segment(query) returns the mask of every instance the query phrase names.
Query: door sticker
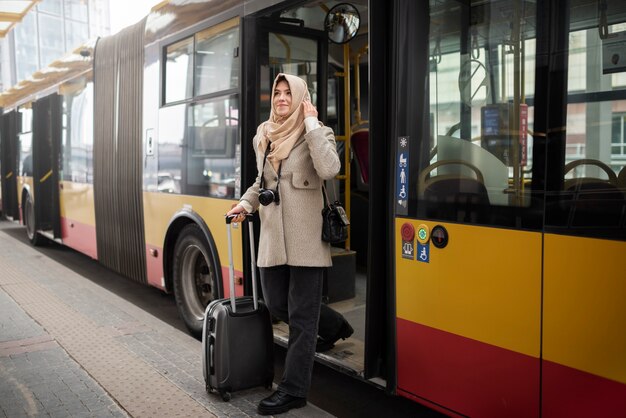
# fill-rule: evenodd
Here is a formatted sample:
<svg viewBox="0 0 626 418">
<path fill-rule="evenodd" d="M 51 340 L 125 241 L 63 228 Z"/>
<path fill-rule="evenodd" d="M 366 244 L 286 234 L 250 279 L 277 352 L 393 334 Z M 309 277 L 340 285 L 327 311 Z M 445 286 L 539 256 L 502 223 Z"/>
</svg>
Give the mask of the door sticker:
<svg viewBox="0 0 626 418">
<path fill-rule="evenodd" d="M 402 244 L 402 258 L 413 260 L 414 258 L 414 242 L 412 241 L 404 241 L 403 239 Z"/>
<path fill-rule="evenodd" d="M 397 142 L 396 163 L 396 192 L 395 197 L 396 202 L 395 206 L 397 215 L 406 215 L 408 212 L 408 194 L 410 185 L 409 184 L 409 137 L 399 137 Z"/>
<path fill-rule="evenodd" d="M 415 230 L 412 224 L 408 223 L 404 223 L 401 228 L 402 246 L 402 258 L 414 260 L 414 244 Z"/>
<path fill-rule="evenodd" d="M 417 246 L 417 260 L 421 262 L 429 263 L 429 244 L 422 244 L 418 243 Z"/>
</svg>

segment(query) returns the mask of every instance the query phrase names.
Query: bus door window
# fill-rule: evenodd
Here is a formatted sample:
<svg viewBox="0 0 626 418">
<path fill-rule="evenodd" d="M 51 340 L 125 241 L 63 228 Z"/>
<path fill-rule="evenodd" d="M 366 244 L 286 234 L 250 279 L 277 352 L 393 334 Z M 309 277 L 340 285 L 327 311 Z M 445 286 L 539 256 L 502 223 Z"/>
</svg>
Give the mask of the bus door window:
<svg viewBox="0 0 626 418">
<path fill-rule="evenodd" d="M 587 19 L 583 12 L 584 1 L 573 1 L 573 12 L 570 17 L 567 96 L 567 125 L 564 137 L 564 158 L 560 161 L 549 161 L 556 176 L 552 190 L 548 190 L 549 202 L 546 217 L 548 226 L 566 234 L 619 238 L 626 237 L 625 200 L 626 184 L 618 182 L 618 177 L 626 178 L 626 65 L 626 21 L 623 17 L 624 7 L 620 1 L 604 1 L 606 6 L 599 14 L 597 19 Z"/>
<path fill-rule="evenodd" d="M 535 3 L 523 1 L 508 3 L 506 8 L 499 2 L 471 2 L 469 9 L 456 0 L 430 2 L 431 15 L 437 15 L 438 19 L 432 19 L 429 32 L 428 95 L 429 128 L 414 132 L 406 131 L 411 139 L 422 138 L 421 144 L 412 146 L 411 150 L 419 164 L 410 165 L 418 170 L 412 173 L 414 185 L 409 191 L 419 202 L 419 216 L 453 221 L 486 224 L 498 224 L 515 222 L 509 214 L 517 207 L 530 207 L 531 201 L 530 180 L 533 174 L 532 155 L 532 139 L 535 57 Z"/>
<path fill-rule="evenodd" d="M 318 48 L 316 40 L 288 35 L 271 31 L 268 35 L 268 45 L 269 51 L 268 62 L 261 66 L 261 81 L 260 120 L 268 120 L 271 108 L 271 90 L 273 81 L 278 73 L 285 73 L 299 76 L 306 81 L 310 91 L 312 103 L 317 103 L 318 77 L 317 65 L 318 57 Z"/>
</svg>

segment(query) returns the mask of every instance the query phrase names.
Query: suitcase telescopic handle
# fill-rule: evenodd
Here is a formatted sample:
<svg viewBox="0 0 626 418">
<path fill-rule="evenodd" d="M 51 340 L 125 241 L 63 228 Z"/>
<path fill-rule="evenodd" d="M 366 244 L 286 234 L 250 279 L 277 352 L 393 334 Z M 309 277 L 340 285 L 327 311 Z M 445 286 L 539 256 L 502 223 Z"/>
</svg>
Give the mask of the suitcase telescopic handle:
<svg viewBox="0 0 626 418">
<path fill-rule="evenodd" d="M 226 221 L 228 237 L 229 270 L 230 280 L 229 279 L 230 288 L 230 299 L 232 312 L 236 313 L 235 287 L 234 280 L 234 272 L 233 249 L 232 240 L 231 223 L 236 216 L 225 216 Z M 248 221 L 249 240 L 250 244 L 251 266 L 252 278 L 253 296 L 254 310 L 258 310 L 258 295 L 256 271 L 256 258 L 254 242 L 254 232 L 252 222 L 252 214 L 247 214 L 244 220 Z"/>
</svg>

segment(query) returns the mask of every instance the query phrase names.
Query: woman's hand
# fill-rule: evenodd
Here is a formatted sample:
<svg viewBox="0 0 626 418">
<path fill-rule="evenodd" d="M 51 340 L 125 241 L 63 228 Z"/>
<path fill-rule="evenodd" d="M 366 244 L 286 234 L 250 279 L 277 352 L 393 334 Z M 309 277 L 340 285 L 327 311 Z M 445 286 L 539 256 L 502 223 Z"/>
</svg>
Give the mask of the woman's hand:
<svg viewBox="0 0 626 418">
<path fill-rule="evenodd" d="M 238 223 L 244 221 L 247 214 L 246 210 L 242 206 L 238 204 L 234 204 L 232 208 L 226 215 L 228 217 L 232 217 L 232 222 Z"/>
<path fill-rule="evenodd" d="M 307 100 L 306 100 L 302 102 L 302 107 L 304 115 L 304 118 L 312 116 L 317 118 L 318 116 L 318 112 L 316 108 L 312 103 L 311 101 Z"/>
</svg>

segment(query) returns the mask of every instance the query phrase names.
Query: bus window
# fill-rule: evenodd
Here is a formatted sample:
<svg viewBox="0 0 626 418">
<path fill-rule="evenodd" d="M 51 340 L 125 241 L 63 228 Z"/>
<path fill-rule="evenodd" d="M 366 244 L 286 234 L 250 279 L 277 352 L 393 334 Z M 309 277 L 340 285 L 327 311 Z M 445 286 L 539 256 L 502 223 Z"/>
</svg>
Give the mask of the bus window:
<svg viewBox="0 0 626 418">
<path fill-rule="evenodd" d="M 235 198 L 236 171 L 237 163 L 235 156 L 235 149 L 238 144 L 239 132 L 239 107 L 236 95 L 225 99 L 219 99 L 192 105 L 188 109 L 187 124 L 188 122 L 187 172 L 185 188 L 188 194 L 201 195 L 206 195 L 214 197 Z"/>
<path fill-rule="evenodd" d="M 425 76 L 427 81 L 426 91 L 417 97 L 426 96 L 424 125 L 411 127 L 411 120 L 404 121 L 407 130 L 398 132 L 398 137 L 408 137 L 411 143 L 408 182 L 408 205 L 407 215 L 458 222 L 485 224 L 531 226 L 530 221 L 520 221 L 520 209 L 539 204 L 530 189 L 533 175 L 532 138 L 530 134 L 533 128 L 535 81 L 535 2 L 465 2 L 447 0 L 430 2 L 429 58 L 419 62 L 420 50 L 415 51 L 415 57 L 403 57 L 422 71 L 409 71 L 404 84 L 399 82 L 400 89 L 415 85 L 415 92 L 408 91 L 403 95 L 414 96 L 419 88 L 419 78 Z M 412 98 L 406 98 L 407 103 L 398 106 L 411 106 Z M 537 218 L 532 220 L 532 227 L 539 227 Z M 415 48 L 421 48 L 419 42 L 415 42 Z"/>
<path fill-rule="evenodd" d="M 31 105 L 19 107 L 19 112 L 20 128 L 18 132 L 19 144 L 19 153 L 18 157 L 19 165 L 19 170 L 20 176 L 29 177 L 33 175 L 32 146 L 32 123 L 33 119 L 32 114 L 33 114 Z"/>
<path fill-rule="evenodd" d="M 598 19 L 590 19 L 583 12 L 586 2 L 574 0 L 569 24 L 568 63 L 567 125 L 564 137 L 564 158 L 562 162 L 549 160 L 549 171 L 560 177 L 552 182 L 553 190 L 548 190 L 548 201 L 546 217 L 547 226 L 567 234 L 607 237 L 624 237 L 626 201 L 625 197 L 626 185 L 617 179 L 626 177 L 626 66 L 620 52 L 626 49 L 626 23 L 622 1 L 605 1 L 606 7 L 599 11 Z"/>
<path fill-rule="evenodd" d="M 62 141 L 63 151 L 62 179 L 68 181 L 93 184 L 93 163 L 92 159 L 93 149 L 93 83 L 82 79 L 78 82 L 66 84 L 62 89 L 63 97 L 63 120 Z"/>
<path fill-rule="evenodd" d="M 165 77 L 165 95 L 164 99 L 165 103 L 172 103 L 190 98 L 192 94 L 192 78 L 193 64 L 193 38 L 188 38 L 167 47 L 166 52 Z"/>
<path fill-rule="evenodd" d="M 239 55 L 238 50 L 239 40 L 238 19 L 233 19 L 196 34 L 195 61 L 196 68 L 195 73 L 195 96 L 198 96 L 235 88 L 239 85 Z"/>
<path fill-rule="evenodd" d="M 165 89 L 166 105 L 159 110 L 158 170 L 158 191 L 168 193 L 229 198 L 239 198 L 239 170 L 238 166 L 239 132 L 239 84 L 240 80 L 239 35 L 239 18 L 235 18 L 210 27 L 166 48 L 166 82 Z"/>
</svg>

